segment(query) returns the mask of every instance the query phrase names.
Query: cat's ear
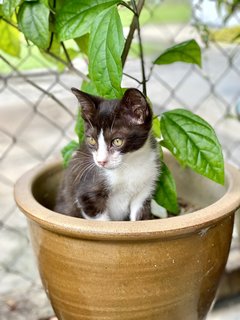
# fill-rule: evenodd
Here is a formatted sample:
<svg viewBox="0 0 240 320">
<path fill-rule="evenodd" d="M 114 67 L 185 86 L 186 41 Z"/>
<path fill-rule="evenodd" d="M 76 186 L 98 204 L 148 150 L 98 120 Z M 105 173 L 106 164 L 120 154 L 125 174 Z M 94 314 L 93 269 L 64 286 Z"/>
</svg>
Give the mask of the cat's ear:
<svg viewBox="0 0 240 320">
<path fill-rule="evenodd" d="M 128 120 L 133 124 L 137 124 L 140 125 L 144 123 L 146 119 L 149 115 L 150 111 L 147 101 L 145 97 L 139 90 L 132 88 L 126 90 L 122 99 L 121 102 L 122 107 L 124 107 L 127 115 Z"/>
<path fill-rule="evenodd" d="M 101 99 L 101 98 L 94 96 L 79 90 L 75 88 L 71 88 L 71 90 L 78 100 L 82 109 L 82 114 L 84 118 L 84 116 L 88 119 L 92 117 L 95 113 L 99 103 L 100 103 Z"/>
</svg>

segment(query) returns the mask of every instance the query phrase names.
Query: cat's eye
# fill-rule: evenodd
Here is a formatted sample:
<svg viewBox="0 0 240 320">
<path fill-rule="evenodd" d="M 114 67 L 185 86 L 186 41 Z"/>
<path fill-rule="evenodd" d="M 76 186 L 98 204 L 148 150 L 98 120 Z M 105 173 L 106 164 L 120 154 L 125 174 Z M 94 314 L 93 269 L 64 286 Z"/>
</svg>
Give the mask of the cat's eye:
<svg viewBox="0 0 240 320">
<path fill-rule="evenodd" d="M 90 146 L 95 146 L 96 144 L 96 140 L 92 137 L 87 137 L 87 140 L 88 144 L 92 145 Z"/>
<path fill-rule="evenodd" d="M 123 144 L 123 139 L 119 138 L 117 138 L 112 141 L 112 145 L 116 147 L 121 147 Z"/>
</svg>

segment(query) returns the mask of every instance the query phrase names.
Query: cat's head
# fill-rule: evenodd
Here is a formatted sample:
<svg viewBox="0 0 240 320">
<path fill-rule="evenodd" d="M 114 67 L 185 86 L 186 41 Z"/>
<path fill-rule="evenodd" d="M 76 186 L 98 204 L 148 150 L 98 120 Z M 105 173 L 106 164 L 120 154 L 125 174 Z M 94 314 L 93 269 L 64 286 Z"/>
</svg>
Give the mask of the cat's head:
<svg viewBox="0 0 240 320">
<path fill-rule="evenodd" d="M 77 98 L 81 106 L 82 116 L 85 122 L 85 128 L 86 144 L 92 153 L 96 165 L 102 168 L 108 169 L 112 169 L 116 168 L 124 162 L 124 158 L 126 154 L 136 151 L 142 148 L 148 138 L 151 129 L 152 117 L 152 111 L 144 95 L 138 89 L 130 89 L 126 90 L 121 100 L 109 100 L 105 99 L 85 93 L 72 87 L 72 91 Z"/>
</svg>

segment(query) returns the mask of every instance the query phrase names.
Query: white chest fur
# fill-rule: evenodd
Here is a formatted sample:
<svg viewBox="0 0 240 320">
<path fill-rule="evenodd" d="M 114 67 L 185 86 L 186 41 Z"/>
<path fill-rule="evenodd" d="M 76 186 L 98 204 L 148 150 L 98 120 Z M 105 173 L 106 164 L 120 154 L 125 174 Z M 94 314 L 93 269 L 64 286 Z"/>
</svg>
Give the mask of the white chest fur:
<svg viewBox="0 0 240 320">
<path fill-rule="evenodd" d="M 106 170 L 105 174 L 111 189 L 107 205 L 107 212 L 111 220 L 124 220 L 130 213 L 130 220 L 137 220 L 137 215 L 145 200 L 151 196 L 155 185 L 155 182 L 158 176 L 159 168 L 157 162 L 157 152 L 151 148 L 151 144 L 149 139 L 140 150 L 123 155 L 123 162 L 121 166 L 113 170 Z"/>
</svg>

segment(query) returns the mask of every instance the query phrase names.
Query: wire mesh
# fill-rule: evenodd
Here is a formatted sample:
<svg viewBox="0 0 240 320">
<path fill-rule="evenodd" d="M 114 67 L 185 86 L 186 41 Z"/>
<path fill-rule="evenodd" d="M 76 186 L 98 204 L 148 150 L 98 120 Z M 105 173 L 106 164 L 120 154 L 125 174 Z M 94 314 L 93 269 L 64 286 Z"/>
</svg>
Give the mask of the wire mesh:
<svg viewBox="0 0 240 320">
<path fill-rule="evenodd" d="M 0 309 L 1 319 L 27 319 L 34 320 L 51 314 L 52 311 L 45 297 L 33 259 L 27 233 L 26 220 L 16 208 L 13 198 L 13 184 L 27 170 L 39 163 L 58 155 L 61 148 L 72 138 L 74 122 L 77 111 L 77 104 L 69 89 L 80 86 L 81 78 L 76 70 L 87 73 L 87 68 L 83 59 L 74 60 L 75 70 L 66 68 L 61 73 L 32 47 L 23 43 L 24 53 L 20 59 L 10 62 L 7 56 L 3 55 L 1 60 L 0 87 L 0 180 L 0 242 L 2 247 L 0 257 Z M 172 5 L 184 3 L 190 16 L 181 20 L 158 23 L 159 8 L 164 4 L 158 1 L 149 1 L 146 6 L 148 15 L 142 30 L 144 48 L 147 57 L 145 61 L 147 72 L 151 77 L 148 83 L 148 95 L 152 101 L 155 113 L 159 114 L 164 111 L 180 107 L 190 109 L 203 117 L 213 125 L 222 144 L 226 159 L 240 168 L 240 123 L 239 119 L 240 91 L 240 51 L 238 42 L 228 43 L 216 41 L 207 41 L 209 37 L 209 30 L 204 24 L 209 22 L 201 21 L 204 1 L 173 1 L 164 1 Z M 192 65 L 175 64 L 167 66 L 156 66 L 153 70 L 150 68 L 151 62 L 159 52 L 171 45 L 194 37 L 201 44 L 203 53 L 203 65 L 202 69 Z M 140 67 L 137 48 L 133 42 L 130 58 L 126 64 L 124 72 L 141 81 Z M 123 81 L 124 86 L 140 87 L 140 83 L 125 74 Z M 219 27 L 219 22 L 210 21 L 212 27 Z M 27 70 L 30 65 L 35 65 L 34 69 Z M 237 15 L 235 21 L 240 22 Z"/>
</svg>

